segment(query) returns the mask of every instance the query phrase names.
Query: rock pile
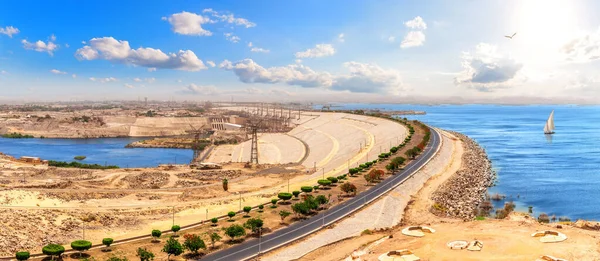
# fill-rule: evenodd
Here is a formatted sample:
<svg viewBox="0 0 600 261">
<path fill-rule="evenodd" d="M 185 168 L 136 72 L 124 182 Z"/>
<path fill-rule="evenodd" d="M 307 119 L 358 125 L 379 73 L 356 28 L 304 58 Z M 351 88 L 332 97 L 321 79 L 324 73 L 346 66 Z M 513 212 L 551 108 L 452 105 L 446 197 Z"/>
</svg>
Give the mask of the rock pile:
<svg viewBox="0 0 600 261">
<path fill-rule="evenodd" d="M 166 173 L 160 172 L 144 172 L 139 174 L 134 175 L 130 175 L 124 178 L 123 178 L 121 182 L 128 182 L 129 188 L 138 189 L 157 189 L 162 187 L 168 183 L 170 175 Z"/>
<path fill-rule="evenodd" d="M 462 167 L 436 191 L 432 197 L 434 204 L 431 209 L 434 214 L 447 217 L 461 218 L 467 220 L 475 218 L 477 207 L 485 198 L 487 188 L 493 184 L 494 173 L 491 168 L 491 162 L 488 158 L 484 150 L 474 141 L 466 136 L 459 133 L 453 132 L 453 134 L 461 139 L 463 143 L 464 151 L 462 158 Z"/>
<path fill-rule="evenodd" d="M 230 179 L 241 175 L 241 170 L 201 170 L 197 171 L 193 171 L 185 173 L 180 173 L 176 174 L 178 178 L 190 179 L 194 179 L 202 181 L 219 181 L 225 178 Z"/>
<path fill-rule="evenodd" d="M 55 198 L 65 202 L 72 201 L 84 201 L 94 199 L 117 199 L 122 198 L 130 194 L 121 192 L 108 192 L 104 193 L 100 192 L 47 192 L 42 194 L 49 198 Z"/>
</svg>

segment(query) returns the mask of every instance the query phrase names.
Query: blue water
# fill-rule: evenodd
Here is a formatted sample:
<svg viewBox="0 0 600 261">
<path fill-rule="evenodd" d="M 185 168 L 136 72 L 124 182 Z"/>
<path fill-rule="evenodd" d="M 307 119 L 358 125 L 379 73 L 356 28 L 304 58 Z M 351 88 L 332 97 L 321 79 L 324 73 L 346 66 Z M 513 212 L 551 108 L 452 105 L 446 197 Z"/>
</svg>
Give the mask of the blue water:
<svg viewBox="0 0 600 261">
<path fill-rule="evenodd" d="M 137 138 L 109 138 L 87 139 L 12 139 L 0 138 L 0 152 L 16 157 L 27 156 L 33 156 L 48 160 L 67 161 L 67 162 L 74 161 L 73 156 L 83 155 L 87 157 L 82 163 L 107 165 L 116 165 L 120 167 L 154 167 L 160 164 L 176 163 L 183 164 L 188 164 L 193 156 L 192 150 L 180 149 L 144 148 L 124 148 L 127 144 L 141 139 Z"/>
<path fill-rule="evenodd" d="M 396 110 L 426 110 L 427 115 L 405 116 L 410 119 L 417 119 L 434 126 L 463 133 L 474 139 L 484 147 L 493 163 L 493 167 L 498 173 L 497 185 L 490 189 L 490 194 L 499 193 L 512 197 L 520 210 L 533 205 L 534 215 L 544 212 L 558 216 L 566 216 L 572 219 L 581 218 L 593 220 L 600 220 L 600 146 L 600 106 L 510 106 L 488 105 L 453 105 L 431 106 L 379 104 L 375 105 L 361 104 L 345 104 L 346 109 L 366 108 Z M 543 134 L 543 127 L 552 109 L 555 110 L 555 119 L 556 133 L 549 138 Z"/>
</svg>

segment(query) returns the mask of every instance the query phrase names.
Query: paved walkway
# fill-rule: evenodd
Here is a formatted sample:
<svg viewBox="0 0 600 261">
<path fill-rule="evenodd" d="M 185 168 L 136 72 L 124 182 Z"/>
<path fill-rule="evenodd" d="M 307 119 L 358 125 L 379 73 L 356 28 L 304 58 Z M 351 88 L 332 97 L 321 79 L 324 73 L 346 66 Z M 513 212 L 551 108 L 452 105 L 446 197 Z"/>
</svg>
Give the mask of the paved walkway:
<svg viewBox="0 0 600 261">
<path fill-rule="evenodd" d="M 400 222 L 407 204 L 410 199 L 410 195 L 416 194 L 427 180 L 434 175 L 443 171 L 451 161 L 452 155 L 454 149 L 452 143 L 446 136 L 442 135 L 443 139 L 443 143 L 441 148 L 437 155 L 411 178 L 404 183 L 397 187 L 381 199 L 356 214 L 337 223 L 333 229 L 326 230 L 313 235 L 293 245 L 286 247 L 264 256 L 261 260 L 271 261 L 282 260 L 292 260 L 297 259 L 319 248 L 346 238 L 357 236 L 366 229 L 385 228 L 394 226 Z"/>
</svg>

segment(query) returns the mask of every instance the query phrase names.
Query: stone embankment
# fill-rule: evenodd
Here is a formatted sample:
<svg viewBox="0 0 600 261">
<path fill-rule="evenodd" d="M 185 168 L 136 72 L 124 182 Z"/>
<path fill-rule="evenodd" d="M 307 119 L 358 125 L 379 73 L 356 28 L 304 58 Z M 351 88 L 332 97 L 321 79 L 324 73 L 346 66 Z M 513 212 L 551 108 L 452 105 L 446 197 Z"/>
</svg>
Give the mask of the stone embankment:
<svg viewBox="0 0 600 261">
<path fill-rule="evenodd" d="M 491 162 L 488 158 L 484 149 L 480 147 L 477 143 L 468 137 L 459 133 L 453 132 L 451 133 L 463 141 L 464 151 L 462 158 L 462 167 L 435 192 L 432 197 L 434 204 L 430 211 L 437 215 L 447 217 L 461 218 L 467 220 L 473 219 L 477 212 L 478 205 L 485 200 L 485 196 L 488 188 L 493 184 L 494 174 L 491 168 Z"/>
</svg>

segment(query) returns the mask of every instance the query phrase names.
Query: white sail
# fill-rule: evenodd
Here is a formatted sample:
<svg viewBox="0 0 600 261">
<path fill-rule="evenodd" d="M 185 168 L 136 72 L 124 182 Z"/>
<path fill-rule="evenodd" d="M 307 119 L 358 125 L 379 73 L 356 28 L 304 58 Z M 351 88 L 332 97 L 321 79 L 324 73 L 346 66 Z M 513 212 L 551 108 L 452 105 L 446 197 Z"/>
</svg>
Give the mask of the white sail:
<svg viewBox="0 0 600 261">
<path fill-rule="evenodd" d="M 553 133 L 555 128 L 554 124 L 554 120 L 553 117 L 554 111 L 552 111 L 544 127 L 544 133 L 547 134 L 551 134 Z"/>
</svg>

